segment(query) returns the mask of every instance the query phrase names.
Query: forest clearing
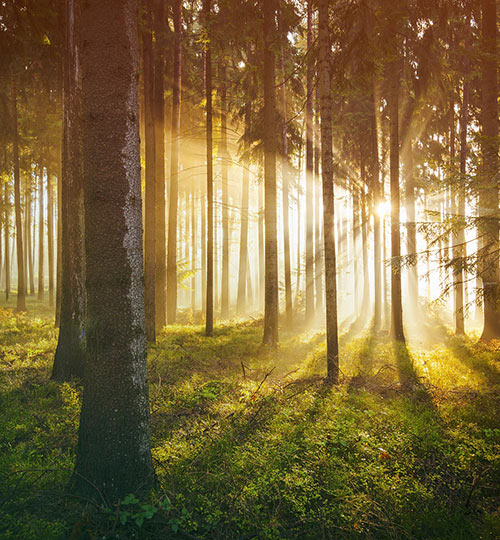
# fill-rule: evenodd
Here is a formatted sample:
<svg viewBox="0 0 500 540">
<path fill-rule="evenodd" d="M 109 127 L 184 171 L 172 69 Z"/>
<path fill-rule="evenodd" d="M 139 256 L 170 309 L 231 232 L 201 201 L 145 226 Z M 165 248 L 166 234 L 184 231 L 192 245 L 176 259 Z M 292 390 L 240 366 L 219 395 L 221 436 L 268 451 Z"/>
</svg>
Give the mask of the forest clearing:
<svg viewBox="0 0 500 540">
<path fill-rule="evenodd" d="M 498 8 L 496 0 L 0 0 L 0 538 L 8 540 L 235 539 L 500 540 L 500 181 Z"/>
</svg>

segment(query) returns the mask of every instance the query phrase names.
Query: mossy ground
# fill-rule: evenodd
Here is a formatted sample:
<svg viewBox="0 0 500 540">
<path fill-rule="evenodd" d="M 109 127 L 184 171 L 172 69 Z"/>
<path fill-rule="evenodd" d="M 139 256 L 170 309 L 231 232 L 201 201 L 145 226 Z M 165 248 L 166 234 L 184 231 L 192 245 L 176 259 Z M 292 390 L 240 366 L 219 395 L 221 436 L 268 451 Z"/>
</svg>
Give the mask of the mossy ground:
<svg viewBox="0 0 500 540">
<path fill-rule="evenodd" d="M 81 390 L 77 385 L 50 383 L 49 379 L 57 334 L 48 310 L 40 304 L 31 304 L 29 315 L 16 316 L 4 308 L 0 312 L 0 535 L 1 539 L 81 539 L 178 538 L 425 539 L 460 540 L 500 538 L 500 351 L 496 344 L 486 347 L 445 335 L 442 343 L 434 348 L 418 350 L 394 345 L 385 337 L 367 332 L 357 339 L 344 338 L 341 345 L 342 383 L 331 389 L 323 387 L 325 357 L 324 334 L 295 328 L 281 331 L 279 350 L 260 349 L 261 321 L 242 320 L 218 326 L 212 338 L 205 337 L 201 326 L 173 326 L 166 328 L 149 352 L 149 370 L 153 456 L 160 486 L 146 502 L 131 498 L 112 508 L 79 500 L 65 493 L 74 458 Z"/>
</svg>

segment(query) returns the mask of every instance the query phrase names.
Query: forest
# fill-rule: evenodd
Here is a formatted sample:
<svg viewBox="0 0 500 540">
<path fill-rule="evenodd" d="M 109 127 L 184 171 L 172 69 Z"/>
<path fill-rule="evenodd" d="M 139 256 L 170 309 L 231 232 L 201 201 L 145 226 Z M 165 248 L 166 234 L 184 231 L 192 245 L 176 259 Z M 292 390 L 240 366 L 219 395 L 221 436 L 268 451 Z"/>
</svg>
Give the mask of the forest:
<svg viewBox="0 0 500 540">
<path fill-rule="evenodd" d="M 448 540 L 496 540 L 500 538 L 500 313 L 499 8 L 493 0 L 0 0 L 0 538 L 7 540 L 215 539 Z"/>
</svg>

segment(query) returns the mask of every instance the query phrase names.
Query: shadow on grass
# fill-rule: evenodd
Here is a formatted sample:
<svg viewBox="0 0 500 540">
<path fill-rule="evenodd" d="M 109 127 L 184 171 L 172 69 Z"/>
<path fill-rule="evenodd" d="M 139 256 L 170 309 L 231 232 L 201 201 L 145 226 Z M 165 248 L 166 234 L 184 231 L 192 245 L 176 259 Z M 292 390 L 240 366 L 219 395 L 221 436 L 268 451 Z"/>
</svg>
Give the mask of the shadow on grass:
<svg viewBox="0 0 500 540">
<path fill-rule="evenodd" d="M 500 385 L 500 370 L 494 366 L 490 364 L 488 356 L 492 354 L 487 351 L 482 350 L 463 339 L 452 337 L 447 341 L 447 346 L 454 355 L 456 359 L 460 361 L 464 366 L 471 370 L 475 371 L 481 375 L 489 385 Z"/>
</svg>

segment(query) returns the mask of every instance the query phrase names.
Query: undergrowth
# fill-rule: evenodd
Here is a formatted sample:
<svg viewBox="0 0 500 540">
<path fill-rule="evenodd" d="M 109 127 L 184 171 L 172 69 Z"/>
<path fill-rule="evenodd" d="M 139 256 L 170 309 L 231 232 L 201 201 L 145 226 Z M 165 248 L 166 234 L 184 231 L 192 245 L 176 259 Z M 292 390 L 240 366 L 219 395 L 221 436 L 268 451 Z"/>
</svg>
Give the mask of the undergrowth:
<svg viewBox="0 0 500 540">
<path fill-rule="evenodd" d="M 261 349 L 261 321 L 243 320 L 217 327 L 212 338 L 205 337 L 201 326 L 173 326 L 166 328 L 149 352 L 149 370 L 153 459 L 158 477 L 158 489 L 145 501 L 132 494 L 115 506 L 73 498 L 65 489 L 73 467 L 81 392 L 79 385 L 51 383 L 49 379 L 57 334 L 47 314 L 17 316 L 4 309 L 0 311 L 0 537 L 7 539 L 128 539 L 179 538 L 424 539 L 459 540 L 500 538 L 500 353 L 496 344 L 481 347 L 469 340 L 450 337 L 433 349 L 417 351 L 392 344 L 387 338 L 371 334 L 341 341 L 342 384 L 332 389 L 323 387 L 325 357 L 324 334 L 315 331 L 283 330 L 279 350 Z"/>
</svg>

